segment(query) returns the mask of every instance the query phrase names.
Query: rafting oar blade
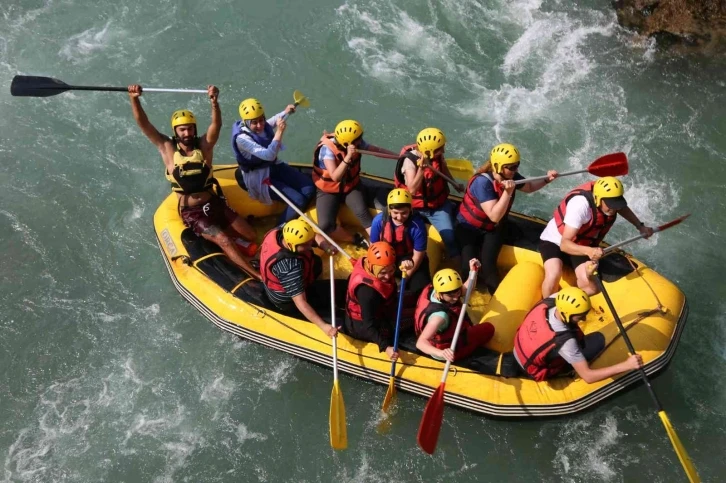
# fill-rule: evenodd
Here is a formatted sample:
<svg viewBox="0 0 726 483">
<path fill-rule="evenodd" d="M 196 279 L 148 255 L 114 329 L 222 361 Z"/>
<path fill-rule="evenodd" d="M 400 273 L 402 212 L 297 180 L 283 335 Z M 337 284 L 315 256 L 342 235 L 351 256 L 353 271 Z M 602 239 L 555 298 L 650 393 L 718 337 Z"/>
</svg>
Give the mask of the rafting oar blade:
<svg viewBox="0 0 726 483">
<path fill-rule="evenodd" d="M 640 367 L 637 371 L 640 375 L 645 386 L 649 393 L 667 433 L 674 449 L 690 482 L 695 483 L 701 481 L 691 460 L 670 422 L 657 396 L 643 367 Z M 635 349 L 626 331 L 602 280 L 600 272 L 596 272 L 595 282 L 600 290 L 613 317 L 620 333 L 631 355 L 636 353 Z"/>
<path fill-rule="evenodd" d="M 682 216 L 669 222 L 659 226 L 655 229 L 654 228 L 654 232 L 659 232 L 665 230 L 674 226 L 680 223 L 692 215 L 689 213 L 687 214 Z"/>
<path fill-rule="evenodd" d="M 306 108 L 310 106 L 310 104 L 309 99 L 298 90 L 295 90 L 293 94 L 294 103 L 299 106 L 305 107 Z"/>
<path fill-rule="evenodd" d="M 464 159 L 446 159 L 446 162 L 452 175 L 457 178 L 467 180 L 473 176 L 475 171 L 473 165 L 470 160 Z"/>
<path fill-rule="evenodd" d="M 17 75 L 13 77 L 11 84 L 11 96 L 38 97 L 47 97 L 54 96 L 71 89 L 71 86 L 57 79 L 48 77 Z"/>
<path fill-rule="evenodd" d="M 671 442 L 686 473 L 691 483 L 700 482 L 700 478 L 693 463 L 669 420 L 667 414 L 662 410 L 658 413 Z"/>
<path fill-rule="evenodd" d="M 612 153 L 601 156 L 588 166 L 587 171 L 591 174 L 598 177 L 615 176 L 623 176 L 628 174 L 629 170 L 628 160 L 626 154 L 622 152 Z"/>
<path fill-rule="evenodd" d="M 330 442 L 333 449 L 342 450 L 347 448 L 347 434 L 345 408 L 343 397 L 339 387 L 339 382 L 335 381 L 332 390 L 329 420 L 330 428 Z"/>
<path fill-rule="evenodd" d="M 445 383 L 442 382 L 427 403 L 420 424 L 417 436 L 417 441 L 420 448 L 428 454 L 433 454 L 436 448 L 439 435 L 443 420 L 444 403 Z"/>
<path fill-rule="evenodd" d="M 603 253 L 606 254 L 613 252 L 618 249 L 624 246 L 641 239 L 646 237 L 645 235 L 641 234 L 625 240 L 614 244 L 604 249 Z M 679 224 L 690 216 L 690 213 L 689 213 L 653 229 L 653 234 L 663 231 Z"/>
</svg>

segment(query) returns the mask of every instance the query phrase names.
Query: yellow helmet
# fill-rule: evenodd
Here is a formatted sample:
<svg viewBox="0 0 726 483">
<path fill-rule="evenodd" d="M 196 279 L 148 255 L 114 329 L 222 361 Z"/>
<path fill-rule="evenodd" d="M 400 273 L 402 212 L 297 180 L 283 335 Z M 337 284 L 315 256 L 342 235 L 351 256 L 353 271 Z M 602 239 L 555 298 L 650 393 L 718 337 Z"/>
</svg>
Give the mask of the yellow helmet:
<svg viewBox="0 0 726 483">
<path fill-rule="evenodd" d="M 623 196 L 624 192 L 623 184 L 616 177 L 604 177 L 597 180 L 592 189 L 595 206 L 599 207 L 601 199 L 607 199 L 608 201 L 607 205 L 612 209 L 618 210 L 628 206 Z"/>
<path fill-rule="evenodd" d="M 446 269 L 438 270 L 433 278 L 433 288 L 439 293 L 445 293 L 455 291 L 462 287 L 463 283 L 459 273 L 452 269 Z"/>
<path fill-rule="evenodd" d="M 566 323 L 571 323 L 571 316 L 587 314 L 591 308 L 591 304 L 589 296 L 581 289 L 577 287 L 567 287 L 559 291 L 556 296 L 555 301 L 556 307 Z"/>
<path fill-rule="evenodd" d="M 171 123 L 172 131 L 174 131 L 177 126 L 191 124 L 197 125 L 196 119 L 192 112 L 187 110 L 177 110 L 172 114 L 171 119 Z"/>
<path fill-rule="evenodd" d="M 344 120 L 337 124 L 334 131 L 335 139 L 336 143 L 345 147 L 359 138 L 363 135 L 363 128 L 356 120 Z"/>
<path fill-rule="evenodd" d="M 297 251 L 297 247 L 300 245 L 308 242 L 314 238 L 315 234 L 310 225 L 305 221 L 301 219 L 293 219 L 286 223 L 283 228 L 283 240 L 287 243 L 290 250 L 293 251 Z"/>
<path fill-rule="evenodd" d="M 437 128 L 429 127 L 431 128 L 426 128 L 419 132 L 417 139 L 417 148 L 420 153 L 424 154 L 430 158 L 433 157 L 433 152 L 446 145 L 446 138 L 443 132 Z"/>
<path fill-rule="evenodd" d="M 387 204 L 389 208 L 392 205 L 396 205 L 403 204 L 412 205 L 412 196 L 408 190 L 400 188 L 396 188 L 389 193 L 387 199 Z"/>
<path fill-rule="evenodd" d="M 490 154 L 490 161 L 495 173 L 501 173 L 503 166 L 518 163 L 520 162 L 520 155 L 517 149 L 514 145 L 506 143 L 502 143 L 493 148 Z"/>
<path fill-rule="evenodd" d="M 239 113 L 242 120 L 245 121 L 259 118 L 265 114 L 263 107 L 257 99 L 253 98 L 249 98 L 242 101 L 239 106 Z"/>
</svg>

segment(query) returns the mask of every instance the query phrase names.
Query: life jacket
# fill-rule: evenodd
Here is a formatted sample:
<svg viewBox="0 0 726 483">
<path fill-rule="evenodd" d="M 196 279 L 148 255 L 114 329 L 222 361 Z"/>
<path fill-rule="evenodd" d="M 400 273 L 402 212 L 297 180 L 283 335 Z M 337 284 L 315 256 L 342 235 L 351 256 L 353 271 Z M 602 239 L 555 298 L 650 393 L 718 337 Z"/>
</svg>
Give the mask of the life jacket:
<svg viewBox="0 0 726 483">
<path fill-rule="evenodd" d="M 268 161 L 257 157 L 250 153 L 246 153 L 252 158 L 250 159 L 246 158 L 239 149 L 236 142 L 237 138 L 241 135 L 248 136 L 256 143 L 265 148 L 267 148 L 274 138 L 274 130 L 266 121 L 264 125 L 265 138 L 247 128 L 242 120 L 238 120 L 232 125 L 231 145 L 236 159 L 241 170 L 246 173 L 256 169 L 274 164 L 276 160 Z"/>
<path fill-rule="evenodd" d="M 321 148 L 324 145 L 331 150 L 336 160 L 336 167 L 343 161 L 347 152 L 339 147 L 334 141 L 334 135 L 330 134 L 321 137 L 314 151 L 313 160 L 313 169 L 312 178 L 317 188 L 326 193 L 341 194 L 347 194 L 360 183 L 360 164 L 361 156 L 358 152 L 351 158 L 350 165 L 341 182 L 335 182 L 327 170 L 318 167 L 318 159 Z"/>
<path fill-rule="evenodd" d="M 381 234 L 381 239 L 389 243 L 394 249 L 397 262 L 407 258 L 412 258 L 414 249 L 413 244 L 413 240 L 409 231 L 414 214 L 412 211 L 406 222 L 398 226 L 394 225 L 393 221 L 389 215 L 384 224 Z"/>
<path fill-rule="evenodd" d="M 577 326 L 562 332 L 555 332 L 549 322 L 549 312 L 555 305 L 555 298 L 546 298 L 533 307 L 525 317 L 515 336 L 514 350 L 518 359 L 522 364 L 525 371 L 536 381 L 542 381 L 559 374 L 568 363 L 557 353 L 568 340 L 575 338 L 581 346 L 585 335 Z"/>
<path fill-rule="evenodd" d="M 417 303 L 414 317 L 415 325 L 415 331 L 417 336 L 421 334 L 428 320 L 429 316 L 436 312 L 445 311 L 449 317 L 449 324 L 446 330 L 440 333 L 437 332 L 431 340 L 432 345 L 439 349 L 450 348 L 456 328 L 456 324 L 461 313 L 462 305 L 458 304 L 452 307 L 438 302 L 433 302 L 430 300 L 433 290 L 433 285 L 429 284 L 422 292 L 419 297 Z M 464 318 L 465 325 L 462 330 L 473 325 L 467 313 Z"/>
<path fill-rule="evenodd" d="M 166 178 L 171 184 L 171 188 L 173 192 L 185 194 L 191 194 L 203 192 L 209 190 L 215 183 L 212 168 L 205 162 L 203 153 L 199 147 L 199 138 L 195 138 L 194 149 L 191 155 L 187 156 L 183 154 L 176 138 L 171 138 L 176 147 L 173 158 L 174 168 L 170 174 L 167 169 L 165 173 Z"/>
<path fill-rule="evenodd" d="M 490 173 L 483 173 L 480 175 L 475 175 L 469 180 L 462 202 L 459 207 L 459 213 L 465 219 L 467 223 L 475 228 L 487 231 L 493 231 L 497 224 L 491 221 L 481 207 L 481 202 L 474 197 L 471 192 L 471 185 L 480 176 L 484 176 L 491 182 L 498 199 L 503 195 L 504 191 L 501 183 L 495 180 Z M 507 216 L 513 204 L 516 193 L 516 189 L 512 194 L 510 198 L 509 204 L 502 220 Z"/>
<path fill-rule="evenodd" d="M 419 190 L 412 194 L 412 207 L 415 209 L 438 209 L 445 203 L 449 195 L 449 188 L 446 181 L 442 177 L 437 175 L 429 166 L 424 169 L 424 178 L 420 186 Z M 406 188 L 405 179 L 401 171 L 406 158 L 411 159 L 415 164 L 419 157 L 410 152 L 417 148 L 417 144 L 412 144 L 403 147 L 399 155 L 394 178 L 394 184 L 396 188 Z M 441 159 L 437 158 L 429 161 L 430 165 L 441 173 L 442 169 Z"/>
<path fill-rule="evenodd" d="M 387 318 L 390 314 L 390 309 L 394 300 L 394 295 L 396 287 L 395 282 L 385 283 L 380 280 L 365 270 L 364 265 L 364 257 L 356 261 L 352 272 L 348 282 L 346 312 L 353 321 L 362 321 L 362 312 L 361 307 L 356 295 L 356 290 L 361 284 L 371 287 L 383 297 L 386 302 L 376 308 L 376 318 L 382 320 Z"/>
<path fill-rule="evenodd" d="M 303 278 L 305 286 L 309 286 L 315 279 L 313 259 L 313 252 L 310 250 L 300 253 L 293 252 L 282 245 L 281 234 L 281 230 L 278 228 L 272 230 L 266 234 L 263 240 L 260 251 L 260 272 L 262 280 L 269 290 L 277 292 L 284 293 L 284 289 L 279 280 L 274 274 L 271 269 L 279 260 L 297 258 L 303 260 L 304 270 Z"/>
<path fill-rule="evenodd" d="M 565 224 L 564 220 L 566 212 L 567 203 L 575 196 L 583 196 L 587 199 L 591 212 L 591 219 L 589 223 L 581 226 L 576 235 L 573 242 L 579 245 L 597 247 L 604 238 L 616 220 L 617 214 L 612 216 L 608 216 L 600 209 L 595 205 L 592 190 L 594 183 L 591 181 L 577 187 L 568 193 L 560 203 L 554 212 L 554 217 L 559 233 L 562 234 L 565 228 Z"/>
</svg>

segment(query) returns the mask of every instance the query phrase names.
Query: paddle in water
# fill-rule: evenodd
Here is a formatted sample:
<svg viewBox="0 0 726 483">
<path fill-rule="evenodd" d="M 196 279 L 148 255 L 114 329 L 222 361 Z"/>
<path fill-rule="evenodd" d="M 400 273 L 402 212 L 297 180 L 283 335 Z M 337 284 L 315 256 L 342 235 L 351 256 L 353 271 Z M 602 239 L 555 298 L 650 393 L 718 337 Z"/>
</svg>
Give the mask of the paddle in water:
<svg viewBox="0 0 726 483">
<path fill-rule="evenodd" d="M 422 450 L 431 455 L 435 451 L 443 419 L 445 386 L 446 380 L 451 366 L 451 362 L 447 360 L 440 384 L 427 403 L 420 424 L 417 436 L 417 441 Z M 466 310 L 472 293 L 476 284 L 477 271 L 470 271 L 467 292 L 463 303 L 450 348 L 454 354 L 463 321 L 466 315 Z"/>
<path fill-rule="evenodd" d="M 49 77 L 16 75 L 13 79 L 11 85 L 11 96 L 36 97 L 48 97 L 57 95 L 70 90 L 100 91 L 117 92 L 128 92 L 128 87 L 83 86 L 77 86 L 69 85 L 60 80 Z M 142 92 L 165 92 L 174 93 L 205 94 L 209 91 L 205 89 L 184 89 L 150 88 L 144 87 Z"/>
<path fill-rule="evenodd" d="M 656 407 L 659 416 L 663 424 L 675 451 L 690 482 L 695 483 L 700 481 L 697 471 L 685 449 L 655 393 L 651 385 L 645 370 L 641 367 L 638 371 Z M 594 280 L 600 289 L 611 312 L 615 320 L 617 326 L 628 348 L 630 354 L 635 354 L 635 349 L 617 313 L 598 271 Z"/>
<path fill-rule="evenodd" d="M 629 239 L 619 242 L 608 247 L 603 250 L 603 254 L 608 254 L 623 246 L 646 237 L 646 235 L 640 234 Z M 654 234 L 665 230 L 679 224 L 690 216 L 690 213 L 669 222 L 659 226 L 653 229 Z"/>
<path fill-rule="evenodd" d="M 337 362 L 337 335 L 332 338 L 332 347 L 333 367 L 334 381 L 332 391 L 329 418 L 330 441 L 332 448 L 339 450 L 347 449 L 347 433 L 345 407 L 342 393 L 339 386 Z M 336 328 L 335 313 L 335 289 L 334 266 L 334 258 L 331 254 L 329 258 L 330 280 L 331 306 L 331 324 Z"/>
<path fill-rule="evenodd" d="M 396 397 L 395 380 L 396 359 L 391 364 L 388 389 L 384 398 L 382 406 L 382 414 L 383 418 L 378 427 L 379 432 L 383 432 L 388 429 L 389 423 L 388 412 Z M 398 345 L 401 319 L 405 287 L 406 283 L 407 271 L 401 268 L 402 274 L 396 320 L 393 349 L 396 353 L 398 350 Z"/>
</svg>

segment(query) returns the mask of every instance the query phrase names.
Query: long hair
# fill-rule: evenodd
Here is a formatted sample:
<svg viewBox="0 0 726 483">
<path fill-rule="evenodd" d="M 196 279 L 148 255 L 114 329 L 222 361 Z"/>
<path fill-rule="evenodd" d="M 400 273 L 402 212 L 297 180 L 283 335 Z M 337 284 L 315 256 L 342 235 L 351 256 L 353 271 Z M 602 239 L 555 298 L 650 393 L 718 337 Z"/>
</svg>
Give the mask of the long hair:
<svg viewBox="0 0 726 483">
<path fill-rule="evenodd" d="M 488 161 L 478 169 L 476 173 L 479 174 L 488 173 L 492 174 L 493 172 L 493 168 L 492 164 L 490 160 L 486 160 Z"/>
</svg>

